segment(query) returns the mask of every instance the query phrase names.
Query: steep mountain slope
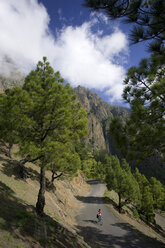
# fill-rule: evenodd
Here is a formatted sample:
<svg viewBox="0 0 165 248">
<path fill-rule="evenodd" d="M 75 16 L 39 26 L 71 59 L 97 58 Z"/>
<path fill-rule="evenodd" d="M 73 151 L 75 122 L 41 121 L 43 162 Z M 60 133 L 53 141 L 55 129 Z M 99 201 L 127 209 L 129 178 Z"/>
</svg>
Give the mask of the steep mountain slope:
<svg viewBox="0 0 165 248">
<path fill-rule="evenodd" d="M 86 142 L 89 147 L 93 150 L 105 150 L 109 153 L 112 154 L 116 154 L 117 152 L 114 145 L 113 141 L 109 132 L 110 122 L 113 117 L 117 116 L 123 118 L 123 120 L 127 119 L 129 114 L 129 110 L 125 108 L 118 106 L 108 104 L 103 101 L 98 95 L 87 89 L 83 87 L 79 86 L 75 88 L 75 92 L 77 95 L 79 100 L 86 111 L 87 112 L 88 122 L 88 129 L 89 131 Z"/>
<path fill-rule="evenodd" d="M 50 247 L 62 248 L 66 247 L 75 248 L 90 248 L 77 233 L 76 222 L 75 218 L 82 204 L 76 198 L 77 195 L 84 196 L 88 193 L 89 187 L 84 180 L 83 172 L 78 172 L 78 175 L 72 180 L 56 180 L 52 189 L 46 190 L 46 198 L 45 215 L 41 217 L 37 216 L 35 210 L 35 206 L 39 189 L 39 167 L 31 163 L 27 163 L 26 168 L 28 171 L 30 177 L 25 180 L 20 179 L 17 171 L 18 161 L 16 156 L 12 159 L 6 156 L 5 148 L 0 145 L 0 222 L 0 247 L 7 248 L 39 248 Z M 50 181 L 50 171 L 47 171 L 46 176 Z"/>
<path fill-rule="evenodd" d="M 89 147 L 91 151 L 97 151 L 103 150 L 111 154 L 115 155 L 119 155 L 109 131 L 111 119 L 115 116 L 121 117 L 123 121 L 127 119 L 129 115 L 130 110 L 116 105 L 111 105 L 104 102 L 99 96 L 88 89 L 84 88 L 85 87 L 78 86 L 75 90 L 79 100 L 87 113 L 88 121 L 88 134 L 86 139 L 86 143 L 87 147 Z M 145 174 L 149 178 L 152 176 L 156 177 L 159 180 L 165 185 L 165 164 L 158 158 L 151 158 L 147 159 L 140 164 L 134 163 L 130 164 L 133 168 L 138 167 L 140 172 Z M 4 66 L 4 72 L 2 75 L 0 72 L 0 92 L 3 92 L 5 89 L 13 87 L 15 85 L 22 86 L 24 81 L 24 77 L 21 74 L 13 64 L 11 60 L 6 59 L 6 63 L 11 64 L 12 70 L 7 75 Z"/>
<path fill-rule="evenodd" d="M 122 118 L 123 122 L 129 117 L 130 110 L 122 107 L 108 104 L 103 101 L 99 96 L 88 89 L 84 88 L 85 87 L 78 86 L 75 90 L 79 100 L 87 113 L 88 123 L 88 134 L 86 140 L 86 145 L 93 151 L 100 150 L 104 150 L 110 154 L 115 155 L 119 155 L 119 154 L 116 148 L 113 140 L 109 131 L 110 127 L 110 123 L 112 118 L 117 116 Z M 130 161 L 130 164 L 133 170 L 137 167 L 141 173 L 145 174 L 146 178 L 155 177 L 159 180 L 165 185 L 165 164 L 157 157 L 153 157 L 147 159 L 140 163 L 138 163 L 135 161 Z"/>
</svg>

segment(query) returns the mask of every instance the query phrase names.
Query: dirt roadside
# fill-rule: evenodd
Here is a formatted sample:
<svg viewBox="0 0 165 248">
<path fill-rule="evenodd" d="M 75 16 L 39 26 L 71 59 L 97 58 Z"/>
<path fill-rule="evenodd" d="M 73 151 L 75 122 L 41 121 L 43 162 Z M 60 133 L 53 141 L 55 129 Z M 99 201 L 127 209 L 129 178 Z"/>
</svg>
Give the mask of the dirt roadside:
<svg viewBox="0 0 165 248">
<path fill-rule="evenodd" d="M 116 210 L 112 204 L 106 204 L 106 205 L 110 210 L 113 214 L 115 216 L 118 218 L 120 218 L 131 225 L 144 234 L 148 236 L 156 239 L 161 241 L 161 242 L 165 243 L 165 216 L 158 213 L 156 213 L 155 218 L 156 222 L 156 226 L 153 225 L 149 226 L 144 222 L 140 220 L 138 220 L 134 218 L 129 213 L 128 209 L 126 209 L 126 212 L 121 214 Z M 117 201 L 117 194 L 113 191 L 111 191 L 110 194 L 110 198 L 114 200 L 115 201 Z"/>
<path fill-rule="evenodd" d="M 89 193 L 86 197 L 79 197 L 79 200 L 83 203 L 83 207 L 81 208 L 78 216 L 77 217 L 78 227 L 79 231 L 79 235 L 83 236 L 86 243 L 92 247 L 97 248 L 102 248 L 100 247 L 108 248 L 110 247 L 119 248 L 137 247 L 142 248 L 165 248 L 164 240 L 161 236 L 156 233 L 152 232 L 148 226 L 143 223 L 139 223 L 135 220 L 133 220 L 126 215 L 120 214 L 113 208 L 112 204 L 105 204 L 103 195 L 106 188 L 105 184 L 99 182 L 95 180 L 91 180 L 90 185 L 91 185 L 91 189 Z M 98 225 L 96 218 L 96 214 L 100 207 L 103 215 L 103 225 Z"/>
<path fill-rule="evenodd" d="M 44 210 L 45 214 L 43 219 L 36 216 L 35 207 L 40 185 L 39 181 L 40 179 L 40 168 L 34 164 L 30 163 L 25 164 L 30 177 L 25 180 L 21 180 L 18 175 L 17 168 L 17 158 L 15 157 L 12 159 L 5 155 L 4 151 L 0 149 L 0 199 L 1 197 L 0 206 L 0 248 L 16 248 L 21 247 L 32 248 L 51 247 L 64 248 L 73 247 L 71 248 L 90 247 L 84 242 L 83 238 L 77 235 L 76 222 L 75 217 L 81 207 L 81 202 L 79 202 L 75 196 L 79 195 L 84 196 L 86 195 L 89 189 L 89 185 L 85 182 L 83 174 L 79 171 L 76 177 L 63 180 L 55 180 L 54 187 L 52 190 L 46 190 L 45 194 L 46 204 Z M 51 171 L 46 171 L 46 177 L 49 181 L 51 178 Z"/>
</svg>

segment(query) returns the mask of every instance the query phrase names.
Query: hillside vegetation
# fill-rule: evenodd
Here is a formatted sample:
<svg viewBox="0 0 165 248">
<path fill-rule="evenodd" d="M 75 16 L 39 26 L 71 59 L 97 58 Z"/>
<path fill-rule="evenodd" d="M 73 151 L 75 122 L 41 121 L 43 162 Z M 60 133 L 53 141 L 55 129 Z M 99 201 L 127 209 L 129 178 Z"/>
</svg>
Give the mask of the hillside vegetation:
<svg viewBox="0 0 165 248">
<path fill-rule="evenodd" d="M 134 217 L 138 219 L 142 219 L 144 221 L 148 224 L 152 223 L 155 224 L 155 211 L 165 211 L 165 189 L 164 185 L 159 182 L 155 177 L 152 177 L 148 180 L 145 175 L 140 173 L 137 167 L 133 173 L 131 170 L 131 168 L 125 159 L 120 160 L 115 156 L 102 155 L 97 154 L 96 158 L 91 158 L 85 161 L 84 162 L 83 170 L 87 178 L 96 178 L 104 182 L 109 190 L 113 190 L 117 193 L 118 197 L 118 204 L 116 207 L 120 213 L 122 213 L 123 207 L 132 204 L 132 209 Z"/>
<path fill-rule="evenodd" d="M 110 191 L 114 190 L 118 196 L 118 202 L 117 209 L 121 214 L 125 206 L 131 205 L 134 218 L 141 219 L 149 225 L 155 225 L 155 211 L 164 211 L 165 201 L 165 188 L 154 176 L 146 178 L 144 174 L 140 173 L 135 164 L 133 170 L 119 148 L 116 144 L 128 141 L 127 137 L 118 132 L 114 135 L 117 130 L 123 127 L 129 118 L 129 111 L 123 108 L 106 104 L 98 96 L 83 88 L 79 87 L 75 90 L 82 105 L 77 99 L 73 89 L 68 84 L 64 84 L 59 72 L 55 72 L 44 56 L 43 61 L 39 61 L 35 69 L 27 75 L 22 86 L 14 86 L 5 90 L 0 96 L 0 125 L 1 129 L 0 138 L 2 145 L 1 150 L 3 154 L 1 168 L 2 175 L 0 179 L 2 196 L 1 215 L 2 238 L 3 242 L 12 242 L 13 238 L 29 237 L 27 247 L 34 242 L 37 247 L 54 247 L 86 247 L 85 243 L 77 236 L 75 228 L 73 205 L 78 208 L 74 198 L 70 191 L 74 194 L 80 193 L 74 189 L 74 184 L 80 184 L 80 191 L 84 183 L 85 193 L 87 188 L 82 174 L 72 182 L 64 181 L 64 177 L 71 180 L 81 168 L 86 178 L 102 180 Z M 12 153 L 16 143 L 17 151 Z M 114 126 L 113 136 L 110 135 Z M 18 248 L 16 239 L 14 244 Z M 7 231 L 7 235 L 2 233 Z"/>
<path fill-rule="evenodd" d="M 88 123 L 88 134 L 86 137 L 86 147 L 94 153 L 101 153 L 105 154 L 106 153 L 110 155 L 116 155 L 120 158 L 123 157 L 120 151 L 120 146 L 125 139 L 123 135 L 123 127 L 130 116 L 131 110 L 123 107 L 114 105 L 108 104 L 102 100 L 99 96 L 88 89 L 84 88 L 85 87 L 78 86 L 75 90 L 79 100 L 87 113 Z M 134 159 L 128 159 L 129 163 L 133 171 L 137 167 L 141 173 L 145 175 L 148 179 L 153 176 L 154 177 L 161 181 L 161 183 L 165 184 L 165 165 L 160 156 L 152 156 L 138 161 Z M 113 135 L 111 129 L 114 129 L 113 121 L 117 118 L 120 122 L 116 129 L 116 135 Z M 126 146 L 123 145 L 125 150 Z"/>
<path fill-rule="evenodd" d="M 0 163 L 0 199 L 1 197 L 0 206 L 0 247 L 5 248 L 26 248 L 55 247 L 59 248 L 70 247 L 89 247 L 85 243 L 82 238 L 77 235 L 75 224 L 75 218 L 81 205 L 75 196 L 78 195 L 84 195 L 88 192 L 89 187 L 84 180 L 83 174 L 79 171 L 78 175 L 71 180 L 61 180 L 63 181 L 56 180 L 52 189 L 47 190 L 45 195 L 46 201 L 45 212 L 44 216 L 40 217 L 36 214 L 35 207 L 39 186 L 39 167 L 32 163 L 27 163 L 26 168 L 30 176 L 25 180 L 20 179 L 17 169 L 18 167 L 18 161 L 16 157 L 12 159 L 5 155 L 5 148 L 1 144 Z M 51 173 L 47 171 L 46 177 L 49 181 L 51 177 Z"/>
</svg>

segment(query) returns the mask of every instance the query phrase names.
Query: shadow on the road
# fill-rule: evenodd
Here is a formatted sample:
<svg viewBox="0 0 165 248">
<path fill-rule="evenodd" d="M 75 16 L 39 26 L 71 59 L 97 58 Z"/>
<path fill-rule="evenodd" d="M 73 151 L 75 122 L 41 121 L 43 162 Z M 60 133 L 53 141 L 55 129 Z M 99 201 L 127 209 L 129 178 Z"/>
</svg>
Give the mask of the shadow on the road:
<svg viewBox="0 0 165 248">
<path fill-rule="evenodd" d="M 113 206 L 118 212 L 118 205 L 112 200 L 107 197 L 103 197 L 87 196 L 75 196 L 78 200 L 83 202 L 84 203 L 97 204 L 101 204 L 106 203 L 104 204 L 109 204 L 113 205 Z"/>
<path fill-rule="evenodd" d="M 103 197 L 103 201 L 105 204 L 112 205 L 118 212 L 119 210 L 119 208 L 115 201 L 114 201 L 108 197 Z M 122 209 L 122 211 L 123 211 L 123 210 Z"/>
<path fill-rule="evenodd" d="M 119 229 L 116 233 L 116 235 L 109 234 L 105 234 L 99 229 L 95 227 L 87 226 L 83 227 L 78 225 L 79 233 L 82 237 L 83 236 L 85 241 L 93 248 L 114 248 L 118 247 L 123 248 L 165 248 L 165 245 L 161 242 L 156 240 L 156 239 L 148 237 L 141 233 L 140 231 L 136 230 L 126 223 L 116 223 L 118 224 L 113 224 L 114 228 L 117 227 L 121 227 L 119 228 L 123 229 L 127 231 L 126 235 L 120 236 Z M 91 222 L 91 220 L 88 221 Z"/>
<path fill-rule="evenodd" d="M 156 232 L 165 238 L 165 230 L 163 229 L 162 228 L 160 225 L 156 224 L 154 225 L 148 224 L 150 227 L 151 228 Z"/>
<path fill-rule="evenodd" d="M 87 180 L 86 182 L 91 185 L 98 184 L 106 184 L 104 183 L 103 183 L 97 180 Z"/>
<path fill-rule="evenodd" d="M 89 203 L 94 204 L 92 203 L 102 204 L 104 199 L 104 197 L 100 197 L 88 196 L 87 197 L 81 196 L 76 196 L 76 198 L 80 201 L 84 202 L 85 203 Z"/>
<path fill-rule="evenodd" d="M 93 220 L 89 219 L 91 220 L 83 220 L 84 222 L 96 224 L 99 222 L 97 220 Z"/>
</svg>

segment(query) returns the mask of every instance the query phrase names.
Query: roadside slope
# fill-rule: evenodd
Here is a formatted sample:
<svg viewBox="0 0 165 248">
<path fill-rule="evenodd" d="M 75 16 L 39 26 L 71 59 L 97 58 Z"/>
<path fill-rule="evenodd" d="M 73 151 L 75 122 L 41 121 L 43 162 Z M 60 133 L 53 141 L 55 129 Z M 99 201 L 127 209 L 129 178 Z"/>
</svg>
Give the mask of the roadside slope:
<svg viewBox="0 0 165 248">
<path fill-rule="evenodd" d="M 75 226 L 75 216 L 78 212 L 81 204 L 75 197 L 74 195 L 86 195 L 89 189 L 89 187 L 83 179 L 81 172 L 78 173 L 78 176 L 71 181 L 64 180 L 64 181 L 57 180 L 54 184 L 53 190 L 47 191 L 45 195 L 46 197 L 45 216 L 41 218 L 38 217 L 35 212 L 35 206 L 39 189 L 39 169 L 36 165 L 28 163 L 26 167 L 30 176 L 26 181 L 20 180 L 17 173 L 17 159 L 12 160 L 1 151 L 0 156 L 0 233 L 0 248 L 39 248 L 43 247 L 70 248 L 88 247 L 80 236 L 77 235 Z M 48 171 L 46 175 L 49 180 L 51 175 Z"/>
<path fill-rule="evenodd" d="M 91 190 L 87 196 L 83 197 L 78 197 L 79 200 L 83 202 L 83 206 L 81 209 L 80 213 L 77 217 L 79 231 L 80 235 L 83 235 L 85 240 L 91 247 L 98 248 L 104 247 L 105 248 L 129 248 L 133 247 L 146 248 L 161 248 L 165 247 L 163 243 L 156 240 L 143 234 L 125 221 L 119 216 L 114 215 L 107 207 L 107 206 L 103 204 L 103 196 L 105 188 L 105 185 L 96 181 L 92 181 L 88 183 L 91 185 Z M 103 226 L 98 225 L 96 218 L 96 215 L 99 208 L 101 208 L 103 215 Z"/>
</svg>

